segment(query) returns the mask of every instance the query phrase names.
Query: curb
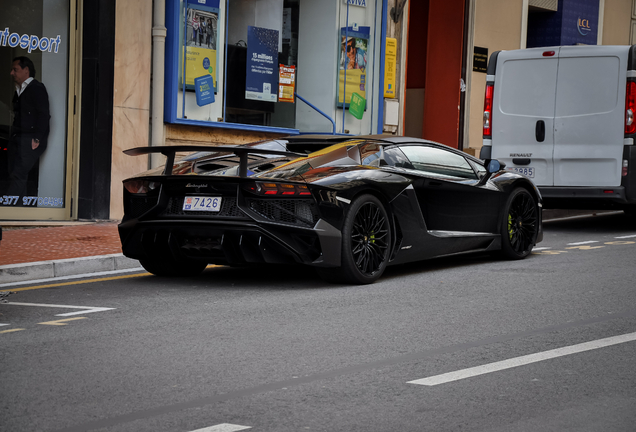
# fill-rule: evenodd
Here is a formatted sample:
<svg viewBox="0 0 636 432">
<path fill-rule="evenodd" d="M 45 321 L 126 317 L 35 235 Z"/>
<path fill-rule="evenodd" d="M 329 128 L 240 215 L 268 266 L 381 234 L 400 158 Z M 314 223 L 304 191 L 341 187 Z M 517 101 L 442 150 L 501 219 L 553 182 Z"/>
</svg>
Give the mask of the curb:
<svg viewBox="0 0 636 432">
<path fill-rule="evenodd" d="M 7 284 L 59 277 L 66 277 L 103 272 L 121 271 L 140 268 L 139 261 L 128 258 L 119 253 L 106 255 L 57 260 L 5 265 L 0 266 L 0 291 L 2 291 L 2 285 Z M 602 213 L 609 213 L 613 211 L 579 210 L 543 210 L 543 221 L 565 219 L 575 217 L 595 216 Z"/>
<path fill-rule="evenodd" d="M 19 264 L 13 264 L 0 266 L 0 284 L 51 278 L 72 276 L 91 273 L 122 270 L 139 268 L 141 264 L 136 260 L 125 257 L 121 254 L 111 254 L 109 255 L 93 256 L 59 260 L 34 262 Z"/>
</svg>

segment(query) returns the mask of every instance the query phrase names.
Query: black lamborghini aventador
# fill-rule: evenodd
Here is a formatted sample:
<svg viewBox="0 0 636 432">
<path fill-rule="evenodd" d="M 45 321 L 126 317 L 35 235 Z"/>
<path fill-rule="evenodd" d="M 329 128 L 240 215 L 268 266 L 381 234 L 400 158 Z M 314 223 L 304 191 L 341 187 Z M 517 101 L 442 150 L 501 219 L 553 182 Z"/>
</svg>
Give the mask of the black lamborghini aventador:
<svg viewBox="0 0 636 432">
<path fill-rule="evenodd" d="M 149 171 L 124 181 L 124 215 L 119 231 L 124 255 L 138 260 L 145 269 L 158 276 L 198 275 L 209 264 L 240 266 L 254 264 L 295 264 L 313 266 L 324 279 L 333 282 L 362 284 L 375 282 L 389 265 L 471 252 L 496 252 L 507 259 L 520 259 L 529 255 L 534 245 L 542 240 L 541 196 L 529 178 L 508 171 L 496 160 L 482 161 L 450 147 L 422 139 L 380 136 L 349 137 L 341 136 L 300 136 L 236 146 L 172 146 L 135 148 L 124 152 L 131 156 L 158 152 L 167 156 L 166 167 Z M 196 152 L 175 162 L 176 154 Z"/>
</svg>

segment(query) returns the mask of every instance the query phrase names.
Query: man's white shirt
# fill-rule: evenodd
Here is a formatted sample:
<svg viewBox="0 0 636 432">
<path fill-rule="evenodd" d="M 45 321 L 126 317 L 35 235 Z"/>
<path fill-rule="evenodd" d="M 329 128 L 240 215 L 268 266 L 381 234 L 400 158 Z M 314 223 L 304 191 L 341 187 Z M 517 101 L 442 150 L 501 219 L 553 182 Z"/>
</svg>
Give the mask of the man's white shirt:
<svg viewBox="0 0 636 432">
<path fill-rule="evenodd" d="M 21 94 L 34 78 L 32 77 L 30 77 L 26 79 L 20 86 L 16 85 L 16 91 L 18 96 L 22 95 Z"/>
</svg>

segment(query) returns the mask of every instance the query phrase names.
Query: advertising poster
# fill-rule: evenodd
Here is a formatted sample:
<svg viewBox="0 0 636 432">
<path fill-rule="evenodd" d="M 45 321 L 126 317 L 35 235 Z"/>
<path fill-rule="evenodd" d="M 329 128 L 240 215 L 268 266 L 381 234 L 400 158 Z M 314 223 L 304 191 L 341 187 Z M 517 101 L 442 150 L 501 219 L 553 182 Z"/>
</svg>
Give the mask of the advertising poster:
<svg viewBox="0 0 636 432">
<path fill-rule="evenodd" d="M 279 32 L 275 30 L 251 26 L 248 26 L 247 58 L 246 65 L 246 78 L 245 99 L 273 102 L 277 102 L 277 94 L 276 89 L 278 85 L 278 44 Z"/>
<path fill-rule="evenodd" d="M 340 33 L 341 47 L 340 54 L 339 75 L 338 106 L 342 106 L 343 102 L 347 108 L 351 101 L 352 93 L 357 93 L 366 100 L 367 55 L 370 32 L 370 27 L 360 27 L 355 31 L 350 26 L 348 29 L 342 28 Z M 346 86 L 345 83 L 345 75 L 346 77 Z"/>
<path fill-rule="evenodd" d="M 294 103 L 295 81 L 295 66 L 286 66 L 281 64 L 279 67 L 279 93 L 278 98 L 279 102 L 287 102 Z"/>
<path fill-rule="evenodd" d="M 385 72 L 384 95 L 385 98 L 396 98 L 396 77 L 397 55 L 397 39 L 386 37 L 385 64 Z"/>
<path fill-rule="evenodd" d="M 191 90 L 195 88 L 195 79 L 204 75 L 208 75 L 212 76 L 214 84 L 213 88 L 216 93 L 217 89 L 217 45 L 219 4 L 219 0 L 207 0 L 204 5 L 196 3 L 188 3 L 185 36 L 186 34 L 186 47 L 185 80 L 186 88 Z"/>
<path fill-rule="evenodd" d="M 206 75 L 199 77 L 195 78 L 195 87 L 197 106 L 204 106 L 215 102 L 213 87 L 213 79 L 211 75 Z"/>
</svg>

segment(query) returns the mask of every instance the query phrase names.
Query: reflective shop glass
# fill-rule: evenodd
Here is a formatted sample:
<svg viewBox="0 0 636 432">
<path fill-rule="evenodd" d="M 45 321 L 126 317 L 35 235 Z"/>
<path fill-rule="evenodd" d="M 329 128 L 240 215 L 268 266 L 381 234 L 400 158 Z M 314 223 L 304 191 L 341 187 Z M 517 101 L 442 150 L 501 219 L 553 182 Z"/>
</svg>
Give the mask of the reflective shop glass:
<svg viewBox="0 0 636 432">
<path fill-rule="evenodd" d="M 166 122 L 270 131 L 370 133 L 374 132 L 373 123 L 377 122 L 379 61 L 375 52 L 379 39 L 381 1 L 365 1 L 350 5 L 345 2 L 330 3 L 311 0 L 177 0 L 168 3 L 167 75 L 168 85 Z M 351 111 L 351 99 L 357 100 L 357 113 Z"/>
<path fill-rule="evenodd" d="M 37 215 L 43 209 L 59 209 L 68 206 L 65 192 L 67 132 L 68 68 L 69 42 L 69 2 L 64 0 L 24 0 L 18 1 L 0 0 L 0 69 L 4 75 L 0 89 L 0 219 L 10 219 L 17 208 Z M 18 82 L 27 83 L 26 87 L 20 86 L 19 97 L 15 87 Z M 15 58 L 20 58 L 16 66 Z"/>
</svg>

